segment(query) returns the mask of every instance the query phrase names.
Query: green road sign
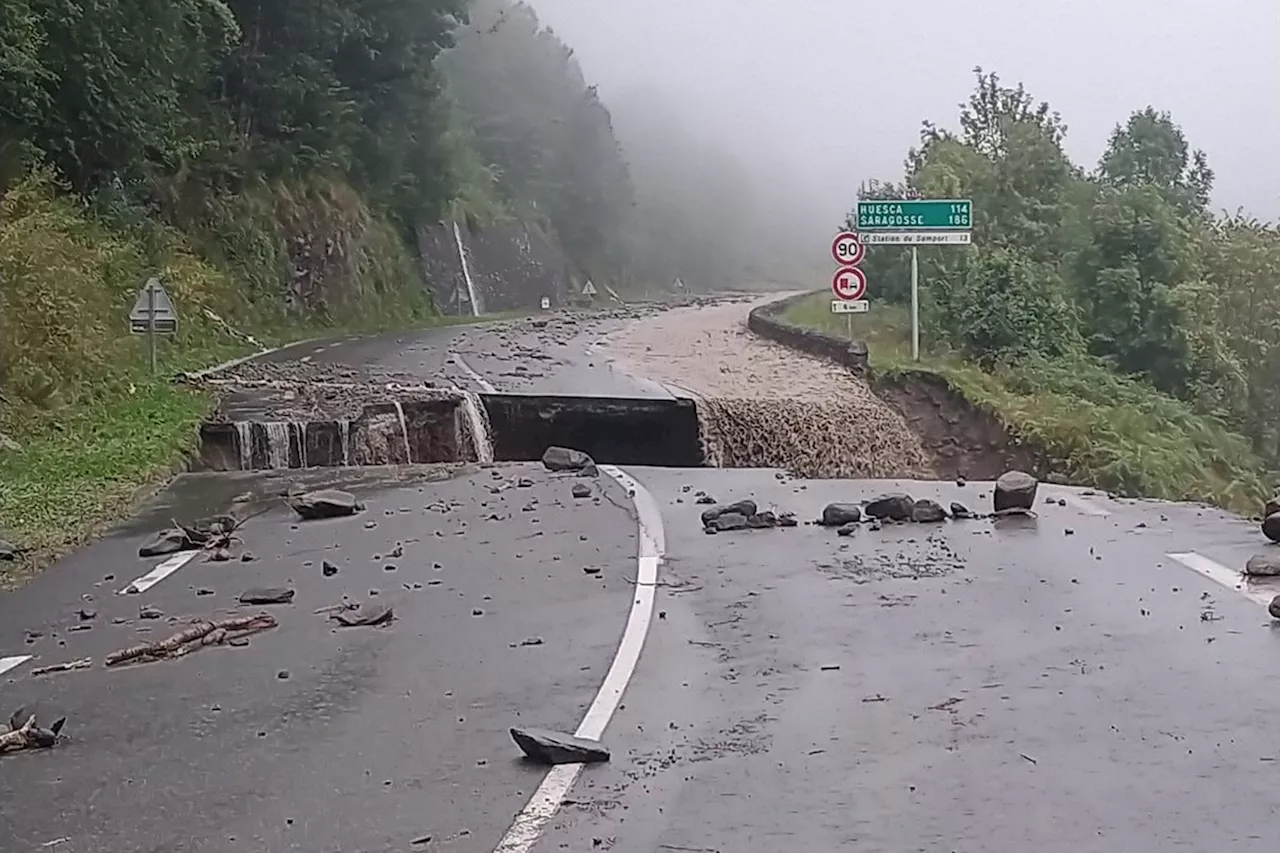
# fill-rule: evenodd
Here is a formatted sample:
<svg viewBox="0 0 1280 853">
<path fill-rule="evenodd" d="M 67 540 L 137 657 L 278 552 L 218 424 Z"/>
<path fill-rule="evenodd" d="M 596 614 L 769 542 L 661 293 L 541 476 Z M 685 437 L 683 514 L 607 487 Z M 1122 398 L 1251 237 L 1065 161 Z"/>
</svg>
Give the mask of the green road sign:
<svg viewBox="0 0 1280 853">
<path fill-rule="evenodd" d="M 965 199 L 929 199 L 925 200 L 878 200 L 857 202 L 857 231 L 914 230 L 970 230 L 972 226 L 972 201 Z"/>
</svg>

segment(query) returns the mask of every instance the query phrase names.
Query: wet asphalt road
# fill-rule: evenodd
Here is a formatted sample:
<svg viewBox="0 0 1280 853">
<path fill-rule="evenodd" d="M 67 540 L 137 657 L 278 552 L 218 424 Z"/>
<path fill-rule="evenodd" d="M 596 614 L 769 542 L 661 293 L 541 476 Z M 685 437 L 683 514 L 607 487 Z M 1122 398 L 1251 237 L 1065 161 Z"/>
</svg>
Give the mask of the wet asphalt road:
<svg viewBox="0 0 1280 853">
<path fill-rule="evenodd" d="M 627 319 L 618 317 L 557 314 L 502 323 L 440 328 L 416 332 L 310 342 L 276 351 L 263 360 L 280 362 L 305 358 L 317 363 L 365 365 L 421 377 L 471 391 L 543 395 L 599 396 L 641 398 L 668 398 L 680 392 L 613 366 L 600 351 L 604 336 L 626 325 Z"/>
<path fill-rule="evenodd" d="M 666 547 L 643 653 L 604 736 L 614 761 L 586 769 L 534 844 L 512 853 L 571 851 L 774 853 L 779 850 L 954 851 L 1270 850 L 1280 741 L 1267 727 L 1280 670 L 1280 639 L 1261 606 L 1270 589 L 1232 589 L 1231 571 L 1264 546 L 1255 525 L 1200 507 L 1124 501 L 1042 485 L 1038 518 L 862 529 L 847 539 L 817 527 L 704 535 L 695 490 L 815 517 L 827 501 L 874 497 L 893 483 L 793 481 L 769 471 L 631 469 L 661 510 Z M 552 476 L 532 465 L 183 477 L 138 519 L 0 601 L 0 704 L 68 715 L 69 742 L 52 751 L 0 757 L 0 850 L 111 851 L 459 851 L 492 852 L 544 776 L 519 761 L 506 729 L 517 722 L 573 730 L 597 694 L 636 596 L 637 513 L 627 492 L 606 475 L 588 481 Z M 504 332 L 443 330 L 420 337 L 306 346 L 315 359 L 375 361 L 389 368 L 477 382 L 455 359 L 501 390 L 662 393 L 602 368 L 588 350 L 605 322 L 563 336 L 578 343 L 541 376 L 521 377 L 495 354 Z M 115 594 L 161 561 L 138 559 L 136 547 L 166 521 L 227 510 L 245 492 L 254 516 L 241 531 L 253 562 L 189 562 L 140 595 Z M 242 609 L 274 612 L 280 625 L 239 648 L 208 648 L 177 660 L 104 671 L 104 653 L 171 632 L 169 619 Z M 277 497 L 287 482 L 336 483 L 359 493 L 369 509 L 352 519 L 298 523 Z M 346 597 L 393 604 L 398 619 L 387 628 L 337 628 L 318 609 Z M 900 484 L 916 495 L 988 508 L 990 484 Z M 237 609 L 234 598 L 249 586 L 294 586 L 294 604 Z M 32 678 L 30 668 L 88 656 L 100 665 L 91 670 Z M 571 498 L 573 482 L 590 482 L 591 497 Z M 163 610 L 164 619 L 139 620 L 143 604 Z M 1223 573 L 1224 586 L 1183 564 Z M 532 350 L 541 330 L 519 332 Z"/>
<path fill-rule="evenodd" d="M 162 504 L 125 529 L 70 558 L 0 602 L 0 656 L 38 655 L 0 678 L 4 706 L 32 705 L 46 722 L 66 713 L 72 741 L 53 751 L 0 758 L 0 850 L 27 851 L 62 837 L 59 851 L 407 851 L 414 839 L 430 836 L 447 849 L 486 850 L 542 775 L 521 763 L 506 731 L 511 724 L 576 727 L 610 662 L 634 587 L 635 526 L 625 492 L 606 476 L 591 481 L 592 498 L 572 499 L 571 482 L 522 465 L 496 470 L 466 469 L 444 480 L 439 473 L 339 472 L 369 508 L 351 519 L 299 523 L 275 496 L 286 484 L 282 478 L 196 475 L 179 479 Z M 138 559 L 136 547 L 171 517 L 188 518 L 223 509 L 243 490 L 266 496 L 246 509 L 271 508 L 245 525 L 241 535 L 256 560 L 213 564 L 199 557 L 140 595 L 115 594 L 160 561 Z M 107 652 L 171 634 L 175 618 L 261 610 L 276 614 L 280 627 L 252 637 L 247 648 L 206 648 L 177 660 L 106 670 L 99 663 Z M 393 604 L 398 621 L 386 628 L 339 628 L 317 610 L 344 598 Z M 252 586 L 292 586 L 297 594 L 290 606 L 237 607 L 238 593 Z M 92 670 L 31 678 L 30 667 L 89 656 L 100 666 Z M 143 605 L 160 608 L 166 619 L 140 620 Z M 98 612 L 88 623 L 76 613 L 85 606 Z M 324 576 L 323 561 L 339 566 L 337 575 Z"/>
</svg>

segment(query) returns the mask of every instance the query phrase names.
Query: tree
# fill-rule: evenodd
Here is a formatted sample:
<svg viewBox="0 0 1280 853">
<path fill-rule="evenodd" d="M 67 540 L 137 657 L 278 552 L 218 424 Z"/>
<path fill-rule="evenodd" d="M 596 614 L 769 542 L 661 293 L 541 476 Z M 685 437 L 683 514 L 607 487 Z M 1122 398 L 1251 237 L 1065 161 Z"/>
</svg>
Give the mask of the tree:
<svg viewBox="0 0 1280 853">
<path fill-rule="evenodd" d="M 1191 151 L 1182 129 L 1174 122 L 1168 112 L 1159 112 L 1150 106 L 1132 114 L 1124 126 L 1116 125 L 1098 167 L 1098 177 L 1103 184 L 1117 189 L 1148 185 L 1156 187 L 1182 215 L 1204 214 L 1208 210 L 1214 175 L 1202 150 Z"/>
<path fill-rule="evenodd" d="M 1120 372 L 1145 375 L 1157 388 L 1172 394 L 1185 395 L 1194 370 L 1185 329 L 1192 318 L 1184 316 L 1177 293 L 1179 288 L 1193 284 L 1201 275 L 1195 264 L 1192 238 L 1176 211 L 1155 186 L 1141 185 L 1106 192 L 1090 218 L 1091 242 L 1079 260 L 1080 298 L 1085 308 L 1090 351 L 1112 361 Z"/>
<path fill-rule="evenodd" d="M 469 25 L 458 32 L 456 46 L 440 58 L 452 94 L 473 131 L 475 143 L 483 159 L 499 176 L 512 207 L 544 216 L 572 257 L 582 265 L 619 266 L 625 253 L 620 240 L 633 211 L 634 196 L 629 173 L 613 130 L 610 112 L 585 80 L 571 49 L 541 24 L 530 5 L 506 0 L 476 0 Z"/>
</svg>

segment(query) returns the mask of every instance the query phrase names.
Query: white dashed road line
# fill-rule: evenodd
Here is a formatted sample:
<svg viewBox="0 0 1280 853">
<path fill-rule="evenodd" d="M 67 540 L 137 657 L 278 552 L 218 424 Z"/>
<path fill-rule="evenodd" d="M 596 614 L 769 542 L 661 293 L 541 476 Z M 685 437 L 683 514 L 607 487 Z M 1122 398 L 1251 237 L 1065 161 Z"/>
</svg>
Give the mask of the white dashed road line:
<svg viewBox="0 0 1280 853">
<path fill-rule="evenodd" d="M 197 550 L 179 552 L 171 556 L 156 566 L 152 570 L 132 581 L 118 592 L 120 594 L 143 593 L 180 569 L 202 552 Z"/>
<path fill-rule="evenodd" d="M 1225 587 L 1232 590 L 1265 607 L 1269 605 L 1271 601 L 1280 591 L 1276 588 L 1264 589 L 1251 588 L 1245 576 L 1241 573 L 1194 552 L 1179 552 L 1165 555 L 1184 566 Z"/>
<path fill-rule="evenodd" d="M 665 540 L 660 511 L 652 495 L 632 477 L 615 466 L 602 464 L 599 468 L 629 491 L 638 514 L 637 578 L 634 597 L 626 626 L 608 673 L 575 733 L 579 737 L 598 740 L 612 717 L 635 670 L 650 626 L 655 599 L 659 564 L 665 551 Z M 551 769 L 524 808 L 520 811 L 496 848 L 494 853 L 529 853 L 569 792 L 585 765 L 579 763 L 559 765 Z"/>
<path fill-rule="evenodd" d="M 455 363 L 486 393 L 497 393 L 497 388 L 476 371 L 457 353 L 453 353 L 452 356 Z"/>
<path fill-rule="evenodd" d="M 32 659 L 32 655 L 20 655 L 16 656 L 0 657 L 0 675 L 10 671 Z"/>
</svg>

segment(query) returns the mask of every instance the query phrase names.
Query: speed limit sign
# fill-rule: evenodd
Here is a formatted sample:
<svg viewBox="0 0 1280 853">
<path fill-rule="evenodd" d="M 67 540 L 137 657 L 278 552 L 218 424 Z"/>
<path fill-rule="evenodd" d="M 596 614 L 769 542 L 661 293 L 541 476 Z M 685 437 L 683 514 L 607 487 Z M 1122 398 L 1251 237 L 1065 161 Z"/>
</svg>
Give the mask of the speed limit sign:
<svg viewBox="0 0 1280 853">
<path fill-rule="evenodd" d="M 865 256 L 866 249 L 856 232 L 841 232 L 833 241 L 831 249 L 832 257 L 839 266 L 856 266 L 861 263 Z"/>
</svg>

